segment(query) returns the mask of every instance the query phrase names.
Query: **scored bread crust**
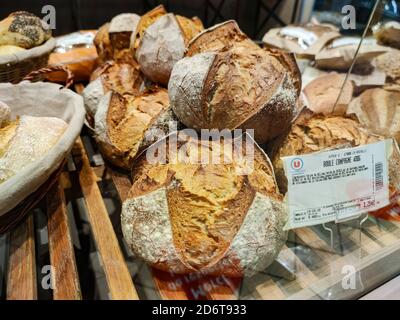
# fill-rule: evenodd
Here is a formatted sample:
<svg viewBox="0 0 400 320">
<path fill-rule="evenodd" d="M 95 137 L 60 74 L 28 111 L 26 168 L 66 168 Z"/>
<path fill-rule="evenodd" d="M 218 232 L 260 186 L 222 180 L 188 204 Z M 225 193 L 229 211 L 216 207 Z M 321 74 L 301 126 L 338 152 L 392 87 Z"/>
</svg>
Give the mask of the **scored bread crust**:
<svg viewBox="0 0 400 320">
<path fill-rule="evenodd" d="M 113 91 L 108 92 L 100 101 L 98 105 L 98 109 L 95 115 L 95 133 L 100 149 L 107 160 L 114 165 L 126 170 L 130 169 L 132 162 L 141 150 L 151 144 L 155 139 L 159 138 L 160 132 L 165 132 L 169 122 L 175 120 L 172 113 L 169 109 L 169 104 L 167 92 L 163 89 L 154 89 L 146 92 L 136 97 L 132 95 L 128 94 L 123 95 Z M 152 134 L 155 130 L 156 134 Z"/>
<path fill-rule="evenodd" d="M 288 134 L 277 141 L 273 153 L 272 161 L 274 166 L 276 177 L 280 190 L 284 195 L 287 191 L 287 182 L 281 157 L 306 154 L 336 148 L 354 147 L 370 143 L 377 142 L 381 137 L 368 132 L 355 118 L 343 116 L 329 115 L 331 116 L 316 115 L 309 111 L 307 115 L 303 118 L 301 114 L 298 119 L 292 126 Z"/>
<path fill-rule="evenodd" d="M 185 58 L 177 62 L 173 69 L 168 87 L 172 107 L 177 116 L 186 126 L 197 129 L 231 129 L 239 128 L 254 129 L 256 142 L 263 143 L 279 135 L 290 123 L 293 117 L 301 87 L 301 79 L 299 70 L 293 56 L 277 50 L 263 50 L 249 40 L 238 28 L 235 22 L 231 21 L 206 30 L 191 42 Z M 224 35 L 230 39 L 224 39 Z"/>
<path fill-rule="evenodd" d="M 373 132 L 373 133 L 387 137 L 392 137 L 399 141 L 400 141 L 400 91 L 391 91 L 379 88 L 375 88 L 373 89 L 369 89 L 365 91 L 351 102 L 347 111 L 348 115 L 354 113 L 362 124 Z"/>
<path fill-rule="evenodd" d="M 130 41 L 132 33 L 135 32 L 140 19 L 139 15 L 132 13 L 123 13 L 114 17 L 110 22 L 110 26 L 108 30 L 111 44 L 114 50 L 119 50 L 128 49 L 130 46 Z"/>
<path fill-rule="evenodd" d="M 185 49 L 185 40 L 184 35 L 175 16 L 172 14 L 166 14 L 158 19 L 145 30 L 136 52 L 136 58 L 144 74 L 152 81 L 165 85 L 168 83 L 169 77 L 174 64 L 183 57 Z"/>
<path fill-rule="evenodd" d="M 123 206 L 121 218 L 123 234 L 132 251 L 138 256 L 158 269 L 175 273 L 186 273 L 198 271 L 206 274 L 225 275 L 235 277 L 250 276 L 265 269 L 276 257 L 286 240 L 287 233 L 283 230 L 287 217 L 276 184 L 272 168 L 266 155 L 256 147 L 255 154 L 255 170 L 247 176 L 236 176 L 232 173 L 229 165 L 196 165 L 192 163 L 171 163 L 170 157 L 167 164 L 149 164 L 144 154 L 137 160 L 133 169 L 135 181 Z M 190 153 L 194 150 L 190 147 L 184 151 Z"/>
<path fill-rule="evenodd" d="M 115 91 L 121 94 L 129 93 L 137 96 L 142 90 L 144 78 L 136 62 L 132 58 L 131 61 L 109 61 L 100 66 L 92 73 L 90 81 L 82 93 L 84 100 L 87 113 L 92 117 L 95 115 L 99 102 L 104 95 L 111 90 Z"/>
</svg>

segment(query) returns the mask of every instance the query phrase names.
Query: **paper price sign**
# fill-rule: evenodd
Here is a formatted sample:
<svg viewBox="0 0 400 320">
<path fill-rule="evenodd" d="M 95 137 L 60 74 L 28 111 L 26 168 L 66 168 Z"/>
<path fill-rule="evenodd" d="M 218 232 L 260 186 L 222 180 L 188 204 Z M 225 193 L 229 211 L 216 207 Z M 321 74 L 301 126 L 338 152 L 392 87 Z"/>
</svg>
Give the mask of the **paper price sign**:
<svg viewBox="0 0 400 320">
<path fill-rule="evenodd" d="M 392 142 L 390 139 L 358 147 L 333 150 L 298 156 L 283 157 L 284 168 L 288 183 L 288 191 L 286 197 L 289 215 L 289 219 L 285 228 L 289 229 L 313 225 L 356 217 L 365 212 L 376 210 L 389 204 L 388 160 L 392 151 Z"/>
</svg>

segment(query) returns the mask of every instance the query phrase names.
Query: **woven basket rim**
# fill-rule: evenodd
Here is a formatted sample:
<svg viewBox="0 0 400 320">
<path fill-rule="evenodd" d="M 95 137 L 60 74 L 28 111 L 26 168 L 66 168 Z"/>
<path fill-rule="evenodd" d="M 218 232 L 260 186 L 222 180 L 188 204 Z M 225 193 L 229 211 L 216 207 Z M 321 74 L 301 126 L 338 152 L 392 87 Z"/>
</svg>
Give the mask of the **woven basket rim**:
<svg viewBox="0 0 400 320">
<path fill-rule="evenodd" d="M 41 45 L 30 49 L 13 54 L 8 55 L 0 56 L 0 65 L 9 64 L 15 64 L 25 60 L 32 59 L 42 56 L 42 55 L 50 53 L 54 49 L 56 44 L 56 40 L 52 37 L 51 38 Z"/>
</svg>

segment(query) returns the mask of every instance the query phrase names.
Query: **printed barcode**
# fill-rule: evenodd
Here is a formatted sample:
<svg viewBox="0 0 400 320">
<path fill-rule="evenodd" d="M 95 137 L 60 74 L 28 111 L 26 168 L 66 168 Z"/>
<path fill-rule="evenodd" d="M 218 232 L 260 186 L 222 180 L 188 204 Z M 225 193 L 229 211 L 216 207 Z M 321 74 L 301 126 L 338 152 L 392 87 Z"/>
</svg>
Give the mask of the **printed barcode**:
<svg viewBox="0 0 400 320">
<path fill-rule="evenodd" d="M 375 187 L 376 191 L 378 191 L 383 188 L 383 163 L 381 162 L 379 162 L 375 164 Z"/>
</svg>

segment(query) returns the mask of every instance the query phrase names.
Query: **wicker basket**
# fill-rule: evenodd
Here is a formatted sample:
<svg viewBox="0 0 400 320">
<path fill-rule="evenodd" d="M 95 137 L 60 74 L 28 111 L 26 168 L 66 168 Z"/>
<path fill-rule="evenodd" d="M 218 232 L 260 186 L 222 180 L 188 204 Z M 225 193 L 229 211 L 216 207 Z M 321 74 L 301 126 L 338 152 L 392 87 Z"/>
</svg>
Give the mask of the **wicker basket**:
<svg viewBox="0 0 400 320">
<path fill-rule="evenodd" d="M 55 46 L 56 42 L 54 38 L 50 38 L 50 39 L 40 46 L 24 51 L 14 54 L 10 55 L 0 56 L 0 82 L 6 82 L 17 83 L 21 81 L 27 75 L 33 71 L 40 69 L 47 66 L 50 53 L 52 52 Z M 42 80 L 42 75 L 38 75 L 33 81 L 37 81 Z"/>
</svg>

